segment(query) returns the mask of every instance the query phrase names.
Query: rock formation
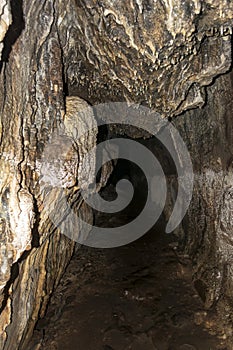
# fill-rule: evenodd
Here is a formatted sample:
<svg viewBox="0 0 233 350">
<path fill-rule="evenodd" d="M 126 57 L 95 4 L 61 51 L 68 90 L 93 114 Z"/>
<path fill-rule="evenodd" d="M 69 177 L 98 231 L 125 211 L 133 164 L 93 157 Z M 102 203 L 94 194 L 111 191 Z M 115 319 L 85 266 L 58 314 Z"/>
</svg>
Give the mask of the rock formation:
<svg viewBox="0 0 233 350">
<path fill-rule="evenodd" d="M 189 211 L 178 233 L 184 247 L 194 260 L 196 268 L 194 282 L 207 307 L 217 304 L 221 315 L 225 309 L 231 320 L 232 314 L 232 287 L 233 276 L 231 268 L 232 250 L 232 162 L 233 158 L 232 141 L 232 73 L 215 79 L 230 70 L 232 60 L 231 47 L 233 3 L 227 0 L 194 0 L 190 1 L 168 0 L 117 0 L 76 0 L 16 1 L 0 0 L 0 49 L 1 53 L 0 74 L 0 180 L 0 215 L 1 245 L 0 296 L 1 304 L 0 327 L 1 333 L 0 350 L 27 349 L 27 344 L 38 317 L 43 316 L 50 296 L 66 267 L 74 249 L 74 242 L 63 235 L 52 221 L 44 207 L 44 202 L 50 186 L 41 187 L 40 168 L 48 142 L 56 152 L 60 141 L 50 137 L 64 124 L 69 129 L 67 122 L 69 103 L 65 96 L 78 96 L 93 104 L 110 101 L 130 101 L 152 107 L 165 118 L 176 117 L 173 121 L 185 140 L 193 158 L 195 175 L 195 182 L 193 198 Z M 86 220 L 91 222 L 92 215 L 85 202 L 80 202 L 76 184 L 79 160 L 75 146 L 71 142 L 71 153 L 58 168 L 64 167 L 69 185 L 62 187 L 70 201 Z M 96 132 L 94 127 L 93 134 L 88 136 L 78 148 L 85 150 L 96 142 Z M 53 188 L 47 202 L 52 208 L 62 189 Z M 99 184 L 106 182 L 111 168 L 106 167 Z M 88 182 L 92 159 L 82 174 Z M 77 117 L 77 130 L 82 127 Z M 65 205 L 61 200 L 60 209 Z"/>
</svg>

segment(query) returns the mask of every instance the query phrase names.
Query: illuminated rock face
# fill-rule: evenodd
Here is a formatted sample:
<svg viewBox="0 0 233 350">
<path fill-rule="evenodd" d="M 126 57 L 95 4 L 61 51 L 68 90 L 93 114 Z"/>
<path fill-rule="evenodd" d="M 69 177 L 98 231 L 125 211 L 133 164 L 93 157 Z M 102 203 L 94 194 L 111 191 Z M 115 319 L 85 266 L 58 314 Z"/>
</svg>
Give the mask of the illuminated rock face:
<svg viewBox="0 0 233 350">
<path fill-rule="evenodd" d="M 1 0 L 0 3 L 0 55 L 1 55 L 4 45 L 3 46 L 3 41 L 7 31 L 12 22 L 11 10 L 10 5 L 10 1 L 8 0 Z"/>
<path fill-rule="evenodd" d="M 0 0 L 0 49 L 2 56 L 0 82 L 0 106 L 1 110 L 0 131 L 0 201 L 1 247 L 0 294 L 1 305 L 0 326 L 1 334 L 0 349 L 8 350 L 25 349 L 38 316 L 43 316 L 50 295 L 57 284 L 73 252 L 74 243 L 56 230 L 43 206 L 43 197 L 46 193 L 41 191 L 38 169 L 45 145 L 54 131 L 66 117 L 65 94 L 76 95 L 86 98 L 91 103 L 111 101 L 132 101 L 153 107 L 165 117 L 181 114 L 185 110 L 204 105 L 206 100 L 204 87 L 212 82 L 215 77 L 228 71 L 231 63 L 231 29 L 233 13 L 233 6 L 231 1 L 178 1 L 126 0 L 110 1 L 79 0 L 39 2 L 35 0 L 18 1 L 16 6 L 11 9 L 9 1 Z M 178 117 L 175 122 L 184 138 L 193 148 L 196 179 L 193 202 L 184 225 L 183 238 L 186 249 L 192 254 L 197 264 L 195 279 L 197 288 L 203 289 L 207 306 L 220 299 L 220 305 L 225 305 L 231 296 L 232 274 L 230 270 L 231 243 L 230 232 L 232 193 L 228 189 L 232 181 L 232 125 L 229 112 L 232 108 L 232 75 L 227 75 L 216 82 L 209 91 L 210 104 L 200 111 L 192 111 Z M 79 205 L 74 188 L 66 189 L 85 219 L 91 223 L 92 215 L 86 204 Z M 51 196 L 51 208 L 60 194 L 60 189 L 53 189 Z M 85 141 L 92 146 L 96 139 L 96 132 Z M 111 169 L 106 168 L 101 181 L 105 182 Z M 210 140 L 217 139 L 221 140 L 220 146 L 215 142 L 212 149 Z M 73 176 L 71 171 L 70 184 L 75 184 Z M 205 270 L 206 262 L 211 268 Z"/>
<path fill-rule="evenodd" d="M 118 1 L 103 0 L 97 2 L 93 0 L 78 0 L 72 5 L 72 27 L 70 27 L 70 13 L 66 11 L 66 4 L 61 4 L 61 10 L 58 22 L 61 42 L 64 48 L 64 58 L 70 85 L 75 87 L 82 94 L 86 93 L 93 101 L 98 102 L 103 100 L 127 100 L 146 104 L 155 108 L 159 112 L 166 116 L 176 115 L 187 109 L 204 105 L 204 91 L 203 87 L 209 84 L 215 76 L 223 73 L 230 67 L 231 57 L 231 46 L 230 39 L 233 5 L 226 1 L 167 1 L 163 0 L 153 1 L 142 1 L 134 0 L 126 2 L 122 0 Z"/>
</svg>

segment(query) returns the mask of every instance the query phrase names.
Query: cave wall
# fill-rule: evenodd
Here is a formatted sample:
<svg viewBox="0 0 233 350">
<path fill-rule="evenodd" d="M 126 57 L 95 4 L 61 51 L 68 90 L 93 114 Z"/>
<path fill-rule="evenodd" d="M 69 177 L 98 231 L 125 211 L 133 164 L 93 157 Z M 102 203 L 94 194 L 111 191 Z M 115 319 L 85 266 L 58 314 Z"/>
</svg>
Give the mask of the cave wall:
<svg viewBox="0 0 233 350">
<path fill-rule="evenodd" d="M 192 257 L 194 263 L 194 285 L 202 298 L 207 308 L 217 308 L 222 322 L 226 327 L 226 334 L 232 337 L 232 290 L 233 276 L 232 269 L 233 247 L 232 241 L 233 225 L 233 125 L 232 121 L 233 113 L 233 73 L 232 69 L 229 73 L 217 78 L 213 84 L 207 88 L 207 102 L 204 108 L 186 112 L 177 118 L 174 123 L 188 146 L 194 169 L 194 184 L 193 197 L 189 209 L 181 227 L 177 229 L 187 253 Z"/>
<path fill-rule="evenodd" d="M 38 317 L 44 314 L 50 295 L 58 283 L 73 253 L 75 242 L 63 235 L 51 219 L 51 212 L 60 213 L 59 218 L 61 223 L 67 212 L 67 202 L 60 199 L 65 195 L 69 200 L 69 204 L 78 210 L 83 219 L 90 223 L 92 222 L 92 214 L 86 203 L 80 203 L 76 185 L 78 173 L 78 163 L 86 149 L 95 145 L 97 133 L 95 125 L 92 132 L 81 144 L 76 143 L 77 149 L 71 147 L 71 154 L 62 154 L 62 143 L 65 139 L 56 139 L 54 132 L 64 127 L 67 135 L 71 123 L 77 128 L 82 126 L 77 110 L 82 107 L 82 100 L 76 99 L 70 103 L 65 98 L 63 76 L 62 50 L 56 26 L 57 20 L 57 4 L 52 1 L 39 2 L 21 1 L 11 8 L 13 21 L 3 41 L 2 61 L 0 67 L 0 97 L 1 111 L 0 134 L 0 151 L 1 155 L 0 166 L 0 219 L 1 239 L 0 260 L 1 264 L 0 277 L 0 303 L 1 307 L 0 322 L 0 349 L 25 349 Z M 90 182 L 90 167 L 86 163 L 81 175 Z M 51 169 L 51 178 L 59 182 L 50 184 L 42 169 L 46 166 L 47 176 Z M 82 231 L 82 227 L 73 221 L 77 236 Z M 3 18 L 8 7 L 3 0 L 1 4 Z M 76 114 L 69 110 L 77 106 Z M 95 164 L 92 158 L 89 164 L 92 168 Z M 64 224 L 63 229 L 72 229 Z M 60 177 L 64 182 L 59 184 Z M 56 163 L 59 158 L 62 163 Z M 87 107 L 84 100 L 83 107 Z"/>
<path fill-rule="evenodd" d="M 12 16 L 11 12 L 10 1 L 6 1 L 8 0 L 4 1 L 1 1 L 0 4 L 0 14 L 1 12 L 0 19 L 0 58 L 4 47 L 3 41 L 8 29 L 12 22 Z"/>
<path fill-rule="evenodd" d="M 204 105 L 206 100 L 204 87 L 212 82 L 214 77 L 229 70 L 231 62 L 231 34 L 233 7 L 231 1 L 197 0 L 188 2 L 160 0 L 156 2 L 148 0 L 117 1 L 108 0 L 94 1 L 70 0 L 66 2 L 58 0 L 36 1 L 21 0 L 17 2 L 0 0 L 0 48 L 2 52 L 0 68 L 0 154 L 0 196 L 1 200 L 0 211 L 1 246 L 0 295 L 1 306 L 0 325 L 1 332 L 0 349 L 10 350 L 27 348 L 27 342 L 38 317 L 43 315 L 50 295 L 57 284 L 73 252 L 74 243 L 62 234 L 51 221 L 44 205 L 47 193 L 51 193 L 48 202 L 54 210 L 65 211 L 64 203 L 54 204 L 64 190 L 72 203 L 87 221 L 92 222 L 92 214 L 85 204 L 80 205 L 75 184 L 77 174 L 68 171 L 67 177 L 73 186 L 54 187 L 51 192 L 48 183 L 41 187 L 41 164 L 43 152 L 54 131 L 63 123 L 68 129 L 74 120 L 79 121 L 75 116 L 67 124 L 68 99 L 64 98 L 68 94 L 83 97 L 92 103 L 128 100 L 154 107 L 164 118 L 177 115 L 188 109 Z M 204 287 L 209 276 L 204 266 L 210 250 L 212 265 L 219 269 L 212 280 L 226 288 L 226 297 L 230 290 L 230 277 L 230 264 L 224 263 L 230 256 L 226 250 L 227 229 L 224 214 L 229 215 L 229 207 L 225 207 L 230 194 L 223 189 L 222 174 L 226 158 L 222 159 L 223 165 L 213 157 L 215 165 L 207 166 L 207 173 L 202 171 L 209 154 L 204 158 L 200 148 L 201 158 L 195 158 L 196 168 L 201 167 L 195 187 L 194 200 L 187 217 L 190 222 L 183 226 L 188 251 L 197 259 L 196 281 Z M 178 117 L 179 128 L 187 141 L 192 134 L 194 149 L 202 141 L 208 146 L 212 134 L 207 132 L 212 124 L 211 110 L 204 109 L 206 115 L 202 115 L 200 111 Z M 216 114 L 213 121 L 218 130 L 218 122 L 222 127 L 221 138 L 230 130 L 223 109 L 220 116 Z M 213 202 L 220 191 L 223 201 L 216 225 L 211 221 L 216 209 Z M 220 295 L 216 286 L 214 298 L 205 293 L 207 307 Z M 212 181 L 208 173 L 211 169 L 217 173 L 213 192 L 209 191 Z M 217 250 L 213 249 L 212 231 L 221 250 L 221 265 Z M 207 230 L 201 228 L 197 215 L 203 218 L 207 211 L 208 224 L 203 222 Z M 92 145 L 96 142 L 96 130 L 85 143 Z M 111 169 L 106 169 L 101 181 L 105 182 Z M 74 169 L 78 159 L 74 157 L 72 165 L 65 169 Z M 191 236 L 188 229 L 192 223 L 196 233 Z M 56 149 L 57 144 L 55 139 L 51 148 Z M 56 170 L 63 172 L 63 163 Z M 221 154 L 223 147 L 215 146 Z M 213 91 L 213 105 L 217 101 Z M 71 162 L 64 157 L 64 164 Z M 221 226 L 221 234 L 215 229 Z M 78 232 L 82 232 L 82 227 L 77 227 Z M 77 150 L 73 148 L 73 156 Z"/>
<path fill-rule="evenodd" d="M 177 115 L 186 109 L 202 106 L 205 102 L 205 91 L 203 87 L 210 84 L 214 76 L 224 73 L 231 65 L 231 42 L 233 10 L 232 2 L 223 0 L 219 1 L 212 0 L 204 1 L 173 1 L 133 0 L 126 2 L 122 0 L 118 1 L 106 0 L 97 1 L 93 0 L 69 0 L 68 5 L 72 10 L 72 25 L 70 25 L 70 14 L 67 10 L 67 3 L 60 2 L 59 28 L 61 41 L 64 48 L 64 72 L 69 88 L 70 94 L 75 93 L 86 98 L 93 103 L 125 100 L 143 104 L 154 108 L 163 116 Z"/>
</svg>

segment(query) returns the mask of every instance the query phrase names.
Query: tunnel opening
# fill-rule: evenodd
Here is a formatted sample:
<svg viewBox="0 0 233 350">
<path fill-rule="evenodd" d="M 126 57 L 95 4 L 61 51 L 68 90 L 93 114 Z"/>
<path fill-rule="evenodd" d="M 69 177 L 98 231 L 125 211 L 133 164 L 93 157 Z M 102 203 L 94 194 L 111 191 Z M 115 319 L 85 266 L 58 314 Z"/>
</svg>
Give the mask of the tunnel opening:
<svg viewBox="0 0 233 350">
<path fill-rule="evenodd" d="M 100 194 L 106 201 L 114 201 L 118 195 L 126 198 L 128 189 L 127 184 L 123 182 L 118 194 L 117 191 L 117 185 L 119 181 L 124 180 L 128 181 L 132 184 L 133 190 L 133 196 L 119 213 L 119 215 L 116 210 L 112 216 L 111 213 L 105 213 L 105 225 L 108 224 L 111 226 L 111 220 L 118 220 L 118 216 L 122 218 L 125 217 L 127 224 L 127 220 L 134 220 L 144 208 L 149 195 L 151 201 L 155 202 L 158 207 L 162 205 L 156 197 L 156 191 L 152 192 L 156 187 L 160 186 L 159 178 L 156 177 L 157 174 L 152 171 L 146 174 L 144 173 L 144 169 L 134 162 L 129 159 L 132 159 L 131 154 L 135 152 L 135 140 L 153 155 L 158 161 L 161 164 L 165 177 L 169 177 L 174 176 L 173 191 L 172 195 L 175 202 L 177 193 L 177 171 L 174 161 L 166 148 L 159 139 L 153 136 L 147 135 L 147 138 L 139 137 L 135 139 L 123 134 L 117 133 L 110 134 L 110 139 L 114 139 L 125 138 L 132 140 L 132 144 L 129 144 L 126 154 L 126 158 L 119 158 L 113 159 L 113 169 L 105 186 L 100 189 Z M 162 210 L 159 220 L 165 226 L 165 215 Z M 152 210 L 156 211 L 156 208 L 151 208 L 151 212 L 148 212 L 148 215 L 154 215 Z M 121 150 L 119 149 L 119 145 L 116 145 L 117 150 L 117 154 L 121 154 Z M 101 168 L 97 175 L 97 182 L 101 175 Z M 98 216 L 98 212 L 94 210 L 94 214 Z M 124 142 L 120 147 L 125 147 Z"/>
<path fill-rule="evenodd" d="M 193 269 L 192 262 L 189 257 L 184 251 L 183 237 L 174 232 L 169 234 L 165 233 L 167 214 L 165 209 L 151 229 L 144 235 L 135 241 L 117 248 L 103 249 L 77 245 L 75 252 L 60 283 L 51 298 L 45 316 L 37 321 L 29 349 L 77 350 L 75 349 L 102 350 L 144 350 L 219 349 L 225 349 L 225 343 L 217 333 L 217 328 L 214 321 L 216 316 L 215 311 L 207 311 L 193 284 Z M 125 159 L 117 158 L 114 162 L 113 170 L 106 184 L 100 191 L 101 197 L 106 201 L 113 202 L 119 194 L 124 196 L 124 185 L 117 194 L 116 187 L 118 182 L 125 179 L 132 183 L 134 190 L 133 198 L 124 209 L 114 214 L 101 212 L 94 210 L 94 225 L 110 228 L 122 226 L 135 219 L 143 209 L 148 195 L 148 184 L 145 175 L 138 165 Z M 137 141 L 147 147 L 161 162 L 168 181 L 170 177 L 177 177 L 176 167 L 169 153 L 156 137 L 138 138 Z M 173 181 L 173 200 L 177 198 L 177 181 Z M 205 324 L 213 324 L 208 332 Z M 155 186 L 160 186 L 158 180 L 151 183 Z M 97 180 L 101 177 L 100 171 L 97 175 Z M 172 204 L 167 200 L 166 206 Z"/>
</svg>

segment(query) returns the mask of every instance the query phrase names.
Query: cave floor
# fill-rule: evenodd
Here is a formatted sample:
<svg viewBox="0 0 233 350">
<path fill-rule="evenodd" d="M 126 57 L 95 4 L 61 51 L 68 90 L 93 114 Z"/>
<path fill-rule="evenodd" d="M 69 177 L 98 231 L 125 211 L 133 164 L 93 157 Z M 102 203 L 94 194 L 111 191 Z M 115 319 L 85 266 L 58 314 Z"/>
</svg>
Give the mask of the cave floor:
<svg viewBox="0 0 233 350">
<path fill-rule="evenodd" d="M 76 251 L 58 287 L 53 295 L 45 317 L 38 322 L 29 350 L 126 350 L 130 349 L 135 350 L 201 350 L 228 349 L 225 344 L 224 335 L 217 332 L 215 315 L 205 311 L 203 304 L 193 288 L 191 280 L 191 265 L 189 259 L 178 250 L 175 236 L 163 233 L 162 225 L 157 225 L 143 237 L 129 245 L 113 249 L 96 249 L 83 246 Z M 104 215 L 97 220 L 106 220 Z"/>
</svg>

